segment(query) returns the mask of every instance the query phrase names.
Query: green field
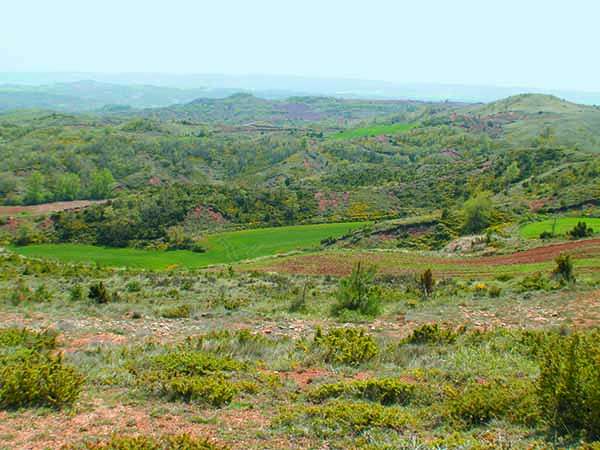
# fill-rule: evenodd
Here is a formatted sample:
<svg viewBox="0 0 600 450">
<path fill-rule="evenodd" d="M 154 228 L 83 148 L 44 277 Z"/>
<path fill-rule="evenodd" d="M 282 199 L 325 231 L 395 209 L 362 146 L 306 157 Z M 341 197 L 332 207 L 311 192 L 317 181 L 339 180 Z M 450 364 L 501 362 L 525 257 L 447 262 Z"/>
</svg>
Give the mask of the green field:
<svg viewBox="0 0 600 450">
<path fill-rule="evenodd" d="M 12 248 L 18 253 L 26 256 L 56 259 L 73 262 L 95 262 L 106 266 L 154 269 L 163 269 L 174 266 L 192 268 L 203 267 L 214 264 L 228 263 L 318 246 L 321 240 L 330 237 L 340 236 L 351 230 L 364 226 L 364 222 L 344 223 L 290 226 L 219 233 L 207 236 L 203 243 L 207 249 L 207 253 L 196 253 L 189 251 L 157 251 L 127 248 L 110 248 L 78 244 L 41 244 Z"/>
<path fill-rule="evenodd" d="M 593 228 L 595 233 L 600 232 L 600 218 L 568 217 L 558 218 L 556 222 L 555 232 L 558 236 L 563 235 L 574 227 L 579 221 L 583 221 L 587 223 L 587 225 Z M 520 232 L 521 236 L 529 239 L 538 238 L 543 231 L 552 232 L 552 228 L 554 223 L 554 219 L 550 219 L 542 221 L 527 224 L 520 228 Z"/>
<path fill-rule="evenodd" d="M 365 127 L 346 130 L 336 134 L 332 135 L 332 139 L 351 139 L 361 137 L 365 137 L 396 134 L 402 133 L 410 130 L 416 126 L 416 124 L 397 123 L 399 124 L 375 125 L 369 127 Z"/>
</svg>

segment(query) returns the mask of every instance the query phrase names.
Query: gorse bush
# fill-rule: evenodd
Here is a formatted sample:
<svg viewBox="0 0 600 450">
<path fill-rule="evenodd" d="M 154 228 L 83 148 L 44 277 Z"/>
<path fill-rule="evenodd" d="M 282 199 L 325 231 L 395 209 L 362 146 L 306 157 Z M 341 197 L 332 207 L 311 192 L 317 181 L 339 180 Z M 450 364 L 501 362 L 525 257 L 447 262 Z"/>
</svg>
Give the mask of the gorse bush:
<svg viewBox="0 0 600 450">
<path fill-rule="evenodd" d="M 540 373 L 537 386 L 540 408 L 544 419 L 556 430 L 572 432 L 581 432 L 589 439 L 600 439 L 600 332 L 596 330 L 587 334 L 578 333 L 568 336 L 553 335 L 547 337 L 544 351 L 540 353 Z"/>
<path fill-rule="evenodd" d="M 151 361 L 151 368 L 158 371 L 169 377 L 184 375 L 195 376 L 199 376 L 206 375 L 217 372 L 242 370 L 244 365 L 230 358 L 216 356 L 205 352 L 181 350 L 171 352 L 154 357 Z"/>
<path fill-rule="evenodd" d="M 0 329 L 0 348 L 7 347 L 23 347 L 39 351 L 54 349 L 56 347 L 57 333 L 49 330 L 38 332 L 25 329 L 15 328 L 7 328 L 5 329 Z"/>
<path fill-rule="evenodd" d="M 110 440 L 97 443 L 86 443 L 83 448 L 86 450 L 227 450 L 227 448 L 216 444 L 204 438 L 193 437 L 187 434 L 180 435 L 170 435 L 157 438 L 146 436 L 137 436 L 133 437 L 125 436 L 113 436 Z M 67 447 L 68 450 L 75 450 L 80 447 Z"/>
<path fill-rule="evenodd" d="M 408 404 L 413 397 L 415 392 L 415 385 L 402 382 L 398 379 L 374 379 L 335 383 L 322 385 L 309 392 L 308 397 L 312 402 L 322 402 L 327 399 L 342 397 L 347 397 L 372 401 L 380 403 L 384 405 L 399 404 Z"/>
<path fill-rule="evenodd" d="M 447 344 L 455 342 L 459 336 L 466 333 L 466 327 L 459 327 L 454 329 L 443 327 L 436 323 L 432 324 L 425 324 L 413 330 L 410 335 L 405 338 L 401 341 L 401 344 Z"/>
<path fill-rule="evenodd" d="M 329 330 L 327 334 L 323 334 L 321 330 L 317 328 L 313 343 L 316 349 L 321 355 L 324 361 L 335 364 L 356 365 L 366 362 L 374 358 L 378 354 L 379 350 L 378 346 L 374 338 L 366 333 L 363 329 L 355 328 L 335 328 Z"/>
<path fill-rule="evenodd" d="M 219 375 L 212 375 L 201 377 L 175 377 L 162 385 L 163 395 L 172 400 L 182 400 L 188 402 L 202 402 L 217 407 L 230 403 L 238 391 L 236 384 Z"/>
<path fill-rule="evenodd" d="M 283 426 L 293 426 L 303 421 L 308 421 L 314 434 L 319 436 L 346 435 L 350 434 L 357 435 L 376 429 L 385 429 L 397 431 L 401 431 L 411 427 L 415 419 L 408 413 L 397 407 L 387 407 L 376 403 L 356 402 L 341 400 L 335 400 L 321 405 L 296 407 L 292 412 L 281 414 L 274 423 Z"/>
<path fill-rule="evenodd" d="M 64 364 L 61 356 L 43 355 L 31 350 L 23 350 L 8 356 L 0 357 L 0 408 L 14 408 L 36 406 L 45 406 L 60 408 L 74 403 L 80 394 L 84 379 L 74 368 Z"/>
<path fill-rule="evenodd" d="M 529 425 L 533 424 L 537 418 L 537 405 L 534 385 L 531 381 L 514 379 L 507 382 L 497 380 L 482 382 L 474 382 L 469 384 L 462 390 L 453 392 L 445 404 L 444 411 L 447 417 L 452 421 L 467 427 L 482 425 L 496 419 L 502 419 L 513 423 Z"/>
<path fill-rule="evenodd" d="M 189 317 L 191 313 L 191 309 L 189 305 L 183 304 L 169 307 L 162 309 L 160 313 L 163 318 L 173 319 L 180 318 L 185 318 Z"/>
<path fill-rule="evenodd" d="M 131 369 L 137 377 L 139 387 L 172 401 L 198 402 L 217 407 L 230 403 L 240 390 L 244 390 L 245 385 L 229 380 L 230 376 L 245 369 L 244 365 L 230 358 L 220 357 L 201 351 L 196 351 L 181 349 L 154 357 L 141 369 L 135 368 Z"/>
<path fill-rule="evenodd" d="M 333 307 L 333 313 L 337 315 L 341 314 L 344 310 L 355 311 L 365 315 L 375 315 L 379 312 L 381 300 L 379 288 L 373 282 L 376 272 L 376 267 L 364 267 L 359 261 L 354 267 L 350 276 L 342 279 L 337 292 L 337 302 Z"/>
</svg>

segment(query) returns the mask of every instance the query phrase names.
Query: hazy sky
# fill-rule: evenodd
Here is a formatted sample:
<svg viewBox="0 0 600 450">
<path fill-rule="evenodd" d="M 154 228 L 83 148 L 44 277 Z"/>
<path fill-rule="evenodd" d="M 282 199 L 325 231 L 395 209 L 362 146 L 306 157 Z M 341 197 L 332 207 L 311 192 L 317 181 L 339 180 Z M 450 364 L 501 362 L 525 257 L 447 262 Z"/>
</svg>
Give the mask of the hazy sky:
<svg viewBox="0 0 600 450">
<path fill-rule="evenodd" d="M 164 72 L 175 73 L 278 74 L 376 79 L 393 81 L 501 85 L 600 91 L 600 0 L 504 0 L 500 1 L 472 0 L 287 0 L 0 0 L 0 71 Z"/>
</svg>

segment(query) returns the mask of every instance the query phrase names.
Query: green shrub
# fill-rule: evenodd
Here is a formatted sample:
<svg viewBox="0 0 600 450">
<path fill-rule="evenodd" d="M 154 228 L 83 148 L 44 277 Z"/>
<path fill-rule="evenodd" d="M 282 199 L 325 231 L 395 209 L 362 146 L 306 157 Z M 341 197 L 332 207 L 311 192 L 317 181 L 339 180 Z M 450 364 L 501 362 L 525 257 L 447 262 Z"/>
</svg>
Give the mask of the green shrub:
<svg viewBox="0 0 600 450">
<path fill-rule="evenodd" d="M 237 371 L 243 368 L 242 364 L 230 358 L 215 356 L 205 352 L 180 350 L 157 356 L 151 360 L 151 368 L 159 372 L 168 377 L 185 376 L 202 376 L 217 372 L 230 371 Z"/>
<path fill-rule="evenodd" d="M 84 297 L 84 289 L 78 284 L 73 286 L 69 289 L 69 296 L 72 301 L 79 301 L 83 299 Z"/>
<path fill-rule="evenodd" d="M 458 337 L 466 332 L 466 327 L 459 327 L 455 329 L 441 327 L 436 323 L 431 324 L 425 324 L 413 330 L 411 334 L 402 340 L 400 344 L 447 344 L 455 342 Z"/>
<path fill-rule="evenodd" d="M 182 400 L 188 402 L 200 402 L 208 404 L 212 406 L 219 407 L 230 403 L 234 397 L 238 392 L 236 385 L 223 377 L 218 375 L 200 377 L 176 377 L 170 380 L 163 385 L 163 395 L 172 400 Z"/>
<path fill-rule="evenodd" d="M 497 298 L 500 297 L 502 290 L 500 287 L 494 285 L 490 285 L 488 289 L 488 295 L 493 298 Z"/>
<path fill-rule="evenodd" d="M 415 385 L 405 383 L 395 379 L 371 379 L 348 382 L 342 382 L 322 385 L 314 389 L 308 394 L 308 398 L 314 402 L 322 402 L 328 398 L 346 397 L 374 401 L 384 405 L 399 404 L 408 404 L 413 397 L 415 389 Z"/>
<path fill-rule="evenodd" d="M 537 385 L 540 407 L 544 418 L 555 430 L 571 432 L 581 432 L 589 439 L 600 439 L 600 332 L 596 331 L 587 334 L 578 333 L 568 336 L 554 335 L 547 338 L 544 351 L 540 353 L 540 374 Z"/>
<path fill-rule="evenodd" d="M 57 333 L 53 331 L 49 330 L 41 332 L 32 331 L 27 329 L 15 328 L 6 328 L 4 329 L 0 329 L 0 348 L 5 347 L 24 347 L 38 351 L 54 349 L 56 347 Z"/>
<path fill-rule="evenodd" d="M 108 291 L 102 282 L 90 285 L 89 290 L 88 297 L 94 302 L 98 304 L 104 304 L 110 302 L 110 295 Z"/>
<path fill-rule="evenodd" d="M 452 393 L 445 405 L 445 413 L 452 420 L 468 427 L 483 425 L 495 419 L 503 419 L 513 423 L 530 425 L 534 423 L 538 415 L 534 384 L 526 380 L 513 380 L 506 382 L 496 380 L 487 382 L 474 382 L 469 384 L 462 390 Z"/>
<path fill-rule="evenodd" d="M 327 334 L 323 335 L 320 329 L 317 330 L 313 343 L 321 354 L 323 359 L 329 363 L 351 365 L 358 365 L 374 358 L 378 354 L 379 349 L 377 344 L 373 337 L 365 333 L 364 329 L 354 328 L 335 328 L 329 330 Z"/>
<path fill-rule="evenodd" d="M 340 435 L 345 437 L 349 434 L 358 435 L 374 429 L 385 429 L 397 431 L 405 430 L 414 424 L 414 418 L 398 407 L 388 407 L 378 404 L 337 400 L 320 405 L 296 407 L 293 411 L 282 414 L 275 420 L 276 425 L 295 427 L 300 423 L 308 420 L 312 432 L 318 436 Z"/>
<path fill-rule="evenodd" d="M 193 437 L 187 434 L 180 435 L 170 435 L 157 438 L 146 436 L 138 436 L 134 437 L 124 436 L 113 436 L 110 440 L 97 443 L 88 443 L 84 444 L 84 450 L 227 450 L 227 448 L 216 444 L 206 439 Z M 67 450 L 74 450 L 79 447 L 67 447 Z"/>
<path fill-rule="evenodd" d="M 379 289 L 373 282 L 376 272 L 376 268 L 372 266 L 365 268 L 358 262 L 349 277 L 343 278 L 340 282 L 337 293 L 337 302 L 333 307 L 333 315 L 340 315 L 344 310 L 355 311 L 365 315 L 375 316 L 379 311 L 381 302 Z"/>
<path fill-rule="evenodd" d="M 30 350 L 26 350 L 0 358 L 0 408 L 14 408 L 36 406 L 47 406 L 58 408 L 72 404 L 79 396 L 84 380 L 82 376 L 73 368 L 64 364 L 61 356 L 43 355 Z"/>
<path fill-rule="evenodd" d="M 182 318 L 186 318 L 190 316 L 191 310 L 189 305 L 183 304 L 179 305 L 165 308 L 161 311 L 161 317 L 171 319 Z"/>
<path fill-rule="evenodd" d="M 557 286 L 550 279 L 539 272 L 537 272 L 530 275 L 525 276 L 519 283 L 518 288 L 519 292 L 524 292 L 540 290 L 549 291 L 555 289 Z"/>
</svg>

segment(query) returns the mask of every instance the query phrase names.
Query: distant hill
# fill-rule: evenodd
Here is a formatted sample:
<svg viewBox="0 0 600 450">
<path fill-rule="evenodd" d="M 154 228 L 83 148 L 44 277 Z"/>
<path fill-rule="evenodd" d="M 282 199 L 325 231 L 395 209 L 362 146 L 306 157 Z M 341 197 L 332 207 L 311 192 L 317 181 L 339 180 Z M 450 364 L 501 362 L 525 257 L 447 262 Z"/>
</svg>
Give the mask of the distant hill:
<svg viewBox="0 0 600 450">
<path fill-rule="evenodd" d="M 144 108 L 161 107 L 169 105 L 188 102 L 201 96 L 208 97 L 224 97 L 238 91 L 227 89 L 218 90 L 202 88 L 190 89 L 144 85 L 127 85 L 104 83 L 88 80 L 37 86 L 21 85 L 0 85 L 0 111 L 5 111 L 17 109 L 47 109 L 72 112 L 87 112 L 100 110 L 107 107 L 122 106 L 133 108 Z"/>
<path fill-rule="evenodd" d="M 474 105 L 455 112 L 451 117 L 451 122 L 462 125 L 467 128 L 488 132 L 496 137 L 500 135 L 506 138 L 506 142 L 518 145 L 525 145 L 542 134 L 547 133 L 559 144 L 592 151 L 600 151 L 600 107 L 577 104 L 551 95 L 537 94 L 522 94 L 482 105 Z"/>
<path fill-rule="evenodd" d="M 328 97 L 293 97 L 285 99 L 265 99 L 249 94 L 241 93 L 222 99 L 199 98 L 189 103 L 131 113 L 157 119 L 186 120 L 204 123 L 219 123 L 239 125 L 259 123 L 267 123 L 275 125 L 287 125 L 313 123 L 319 122 L 323 125 L 345 126 L 352 122 L 396 115 L 405 117 L 417 115 L 431 105 L 424 102 L 405 100 L 374 100 L 344 99 Z M 454 105 L 450 103 L 435 105 L 446 110 Z"/>
</svg>

